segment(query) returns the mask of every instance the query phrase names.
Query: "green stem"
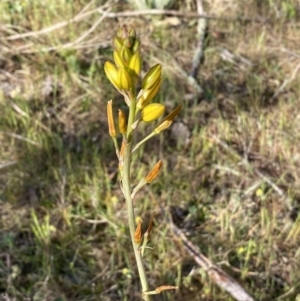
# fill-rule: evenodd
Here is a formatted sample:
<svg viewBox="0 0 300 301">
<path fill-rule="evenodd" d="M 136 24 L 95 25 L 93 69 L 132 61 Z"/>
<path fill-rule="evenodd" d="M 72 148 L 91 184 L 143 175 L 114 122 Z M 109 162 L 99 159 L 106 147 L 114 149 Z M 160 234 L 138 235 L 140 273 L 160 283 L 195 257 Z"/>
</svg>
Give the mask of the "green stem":
<svg viewBox="0 0 300 301">
<path fill-rule="evenodd" d="M 133 129 L 132 128 L 132 124 L 134 123 L 135 119 L 136 101 L 134 97 L 132 97 L 130 101 L 129 115 L 127 127 L 127 138 L 130 142 Z"/>
<path fill-rule="evenodd" d="M 128 223 L 130 231 L 131 240 L 133 245 L 134 253 L 137 265 L 139 275 L 143 292 L 149 291 L 149 287 L 145 270 L 141 253 L 139 249 L 139 245 L 136 244 L 134 240 L 135 228 L 135 216 L 134 211 L 133 200 L 131 196 L 131 179 L 130 172 L 132 153 L 131 155 L 132 143 L 132 132 L 131 125 L 133 124 L 135 117 L 135 109 L 136 103 L 135 99 L 131 101 L 129 116 L 128 120 L 127 137 L 128 143 L 126 146 L 124 156 L 124 161 L 122 177 L 122 182 L 124 194 L 126 200 L 128 219 Z M 149 295 L 145 295 L 144 297 L 146 301 L 150 301 L 152 300 Z"/>
</svg>

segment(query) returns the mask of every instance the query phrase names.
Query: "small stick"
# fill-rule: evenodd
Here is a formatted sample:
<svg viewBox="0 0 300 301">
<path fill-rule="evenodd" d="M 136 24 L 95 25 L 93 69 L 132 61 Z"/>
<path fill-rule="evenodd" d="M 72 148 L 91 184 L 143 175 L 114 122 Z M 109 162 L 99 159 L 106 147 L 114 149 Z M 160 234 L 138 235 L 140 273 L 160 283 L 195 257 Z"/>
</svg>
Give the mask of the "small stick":
<svg viewBox="0 0 300 301">
<path fill-rule="evenodd" d="M 177 227 L 170 218 L 170 224 L 171 228 L 178 238 L 180 238 L 186 251 L 190 254 L 200 267 L 202 267 L 207 273 L 210 279 L 221 288 L 229 293 L 235 300 L 240 301 L 255 301 L 244 289 L 241 285 L 237 283 L 234 279 L 221 269 L 218 266 L 214 265 L 212 261 L 203 255 L 198 247 L 193 244 L 185 235 L 182 230 Z"/>
<path fill-rule="evenodd" d="M 79 14 L 70 20 L 66 21 L 60 22 L 49 27 L 36 31 L 27 32 L 22 34 L 17 34 L 9 36 L 5 39 L 10 40 L 22 39 L 28 37 L 36 37 L 40 35 L 47 34 L 55 30 L 59 29 L 68 25 L 72 23 L 78 22 L 90 17 L 94 13 L 106 14 L 105 18 L 122 18 L 129 17 L 133 18 L 138 17 L 145 15 L 163 15 L 176 16 L 182 18 L 201 18 L 209 20 L 218 20 L 230 22 L 249 22 L 262 23 L 264 24 L 270 21 L 267 19 L 244 17 L 223 17 L 211 15 L 194 13 L 188 12 L 183 12 L 172 10 L 162 10 L 156 9 L 137 11 L 113 12 L 108 13 L 102 9 L 108 7 L 108 2 L 101 8 L 99 8 Z"/>
</svg>

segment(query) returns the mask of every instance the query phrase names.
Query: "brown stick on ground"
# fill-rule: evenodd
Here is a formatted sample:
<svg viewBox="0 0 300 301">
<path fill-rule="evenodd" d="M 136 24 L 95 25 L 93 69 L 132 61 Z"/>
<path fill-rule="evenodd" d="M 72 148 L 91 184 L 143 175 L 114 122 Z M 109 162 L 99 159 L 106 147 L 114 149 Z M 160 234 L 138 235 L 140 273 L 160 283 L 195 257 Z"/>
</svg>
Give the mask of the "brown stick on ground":
<svg viewBox="0 0 300 301">
<path fill-rule="evenodd" d="M 221 288 L 229 293 L 235 300 L 240 301 L 255 301 L 234 279 L 218 267 L 211 262 L 208 258 L 203 255 L 198 247 L 192 244 L 192 243 L 185 235 L 182 230 L 177 227 L 170 218 L 170 224 L 171 228 L 178 238 L 180 238 L 186 251 L 191 255 L 201 268 L 202 268 L 206 271 L 210 279 Z"/>
</svg>

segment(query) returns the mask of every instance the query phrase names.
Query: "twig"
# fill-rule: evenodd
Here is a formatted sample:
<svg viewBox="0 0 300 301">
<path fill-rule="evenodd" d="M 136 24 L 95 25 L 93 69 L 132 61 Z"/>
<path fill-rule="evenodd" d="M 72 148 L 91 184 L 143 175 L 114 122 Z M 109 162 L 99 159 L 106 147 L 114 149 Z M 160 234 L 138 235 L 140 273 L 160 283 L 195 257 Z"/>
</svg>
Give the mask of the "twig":
<svg viewBox="0 0 300 301">
<path fill-rule="evenodd" d="M 7 162 L 0 164 L 0 169 L 1 169 L 14 165 L 18 163 L 17 161 L 11 161 Z"/>
<path fill-rule="evenodd" d="M 22 136 L 14 133 L 3 133 L 13 138 L 18 139 L 20 140 L 36 146 L 40 147 L 40 144 L 35 141 L 33 141 L 33 140 Z"/>
<path fill-rule="evenodd" d="M 97 48 L 97 49 L 110 47 L 111 43 L 112 42 L 106 41 L 108 42 L 95 42 L 87 41 L 89 42 L 78 44 L 72 43 L 68 43 L 61 45 L 44 47 L 40 48 L 37 48 L 35 44 L 28 44 L 24 46 L 14 49 L 14 53 L 31 54 L 33 53 L 48 52 L 65 49 L 93 49 Z M 11 50 L 8 49 L 4 52 L 6 53 L 10 52 L 11 54 Z"/>
<path fill-rule="evenodd" d="M 111 7 L 103 14 L 102 15 L 90 28 L 88 31 L 87 31 L 74 42 L 73 44 L 79 44 L 81 42 L 96 29 L 99 24 L 103 21 L 108 13 L 111 9 Z"/>
<path fill-rule="evenodd" d="M 139 17 L 145 15 L 166 15 L 175 16 L 183 18 L 201 18 L 209 20 L 218 20 L 232 22 L 246 22 L 267 23 L 268 21 L 267 19 L 244 17 L 223 17 L 204 14 L 193 13 L 189 12 L 183 12 L 172 10 L 165 10 L 153 9 L 151 10 L 134 11 L 116 12 L 111 12 L 105 15 L 106 18 Z M 89 17 L 95 13 L 105 14 L 107 12 L 102 9 L 104 9 L 111 6 L 115 1 L 110 1 L 101 7 L 93 10 L 82 13 L 82 12 L 77 15 L 73 18 L 67 21 L 60 22 L 51 26 L 37 31 L 33 31 L 25 33 L 12 35 L 7 37 L 6 40 L 11 40 L 22 39 L 28 37 L 36 37 L 40 35 L 47 34 L 51 32 L 66 26 L 72 23 L 75 23 L 83 20 Z"/>
<path fill-rule="evenodd" d="M 91 16 L 92 14 L 96 13 L 107 14 L 105 13 L 107 12 L 102 9 L 113 7 L 111 6 L 117 1 L 108 1 L 106 4 L 99 8 L 89 11 L 85 12 L 86 8 L 90 5 L 90 3 L 78 14 L 73 18 L 67 21 L 60 22 L 51 26 L 45 28 L 37 31 L 33 31 L 21 34 L 17 34 L 10 36 L 5 39 L 9 40 L 12 40 L 21 39 L 29 37 L 38 37 L 36 36 L 47 34 L 64 27 L 69 25 L 73 23 L 79 22 Z"/>
<path fill-rule="evenodd" d="M 186 251 L 190 254 L 200 267 L 202 267 L 207 273 L 210 279 L 221 288 L 230 294 L 235 300 L 240 301 L 255 301 L 234 279 L 221 269 L 217 266 L 213 264 L 213 262 L 202 254 L 199 248 L 192 243 L 184 234 L 182 230 L 181 230 L 175 225 L 170 216 L 170 224 L 171 228 L 178 238 L 180 238 Z"/>
<path fill-rule="evenodd" d="M 151 9 L 151 10 L 132 11 L 118 12 L 114 13 L 114 12 L 108 14 L 107 17 L 109 18 L 132 17 L 139 17 L 143 15 L 164 15 L 175 16 L 185 18 L 202 18 L 210 20 L 219 20 L 233 22 L 248 22 L 267 23 L 268 21 L 269 20 L 259 18 L 241 17 L 223 17 L 211 15 L 194 13 L 190 12 L 183 12 L 172 10 Z"/>
</svg>

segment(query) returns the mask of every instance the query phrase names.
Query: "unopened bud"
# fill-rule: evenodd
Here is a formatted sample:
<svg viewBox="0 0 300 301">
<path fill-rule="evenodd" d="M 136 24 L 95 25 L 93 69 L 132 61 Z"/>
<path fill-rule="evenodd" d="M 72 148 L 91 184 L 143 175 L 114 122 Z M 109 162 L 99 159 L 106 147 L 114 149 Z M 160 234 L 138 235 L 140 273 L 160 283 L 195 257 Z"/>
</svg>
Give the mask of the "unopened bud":
<svg viewBox="0 0 300 301">
<path fill-rule="evenodd" d="M 132 37 L 128 37 L 123 40 L 123 45 L 128 48 L 130 49 L 133 45 L 134 41 L 134 38 Z"/>
<path fill-rule="evenodd" d="M 123 40 L 124 39 L 128 36 L 128 32 L 127 25 L 123 24 L 125 25 L 120 26 L 117 32 L 117 37 L 118 37 Z"/>
<path fill-rule="evenodd" d="M 133 26 L 131 25 L 127 25 L 128 35 L 133 38 L 136 38 L 136 32 Z"/>
<path fill-rule="evenodd" d="M 134 71 L 137 77 L 139 77 L 140 72 L 141 70 L 141 66 L 142 62 L 141 55 L 139 52 L 135 52 L 131 58 L 129 64 L 129 68 Z"/>
<path fill-rule="evenodd" d="M 115 49 L 119 51 L 122 47 L 123 45 L 122 40 L 118 37 L 114 37 L 113 42 Z"/>
<path fill-rule="evenodd" d="M 133 81 L 131 76 L 128 71 L 124 68 L 119 68 L 118 73 L 118 83 L 121 89 L 128 90 L 129 90 L 133 88 Z"/>
<path fill-rule="evenodd" d="M 151 87 L 151 88 L 147 90 L 138 98 L 137 103 L 137 108 L 140 109 L 144 108 L 147 104 L 149 104 L 152 100 L 157 94 L 160 88 L 162 80 L 160 77 L 159 79 L 156 83 L 156 85 Z"/>
<path fill-rule="evenodd" d="M 149 89 L 156 84 L 160 80 L 161 74 L 161 66 L 162 65 L 158 64 L 154 66 L 148 71 L 143 80 L 142 85 L 143 90 L 147 90 Z"/>
<path fill-rule="evenodd" d="M 157 120 L 163 114 L 165 110 L 165 106 L 161 104 L 157 103 L 147 105 L 142 111 L 141 114 L 141 119 L 146 122 L 151 122 Z"/>
<path fill-rule="evenodd" d="M 113 54 L 115 65 L 116 63 L 117 67 L 124 68 L 126 67 L 120 55 L 120 52 L 116 50 L 114 50 Z"/>
<path fill-rule="evenodd" d="M 118 79 L 118 69 L 115 65 L 108 61 L 104 63 L 104 69 L 107 77 L 110 81 L 116 88 L 116 89 L 120 90 L 120 87 Z"/>
<path fill-rule="evenodd" d="M 129 49 L 124 46 L 123 46 L 120 51 L 120 55 L 123 62 L 126 66 L 128 66 L 132 56 L 132 54 L 130 50 L 131 49 Z"/>
<path fill-rule="evenodd" d="M 132 47 L 132 52 L 134 53 L 138 51 L 139 51 L 140 47 L 140 41 L 137 39 L 136 39 Z"/>
</svg>

